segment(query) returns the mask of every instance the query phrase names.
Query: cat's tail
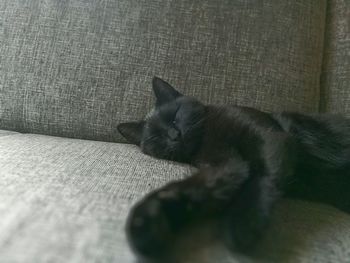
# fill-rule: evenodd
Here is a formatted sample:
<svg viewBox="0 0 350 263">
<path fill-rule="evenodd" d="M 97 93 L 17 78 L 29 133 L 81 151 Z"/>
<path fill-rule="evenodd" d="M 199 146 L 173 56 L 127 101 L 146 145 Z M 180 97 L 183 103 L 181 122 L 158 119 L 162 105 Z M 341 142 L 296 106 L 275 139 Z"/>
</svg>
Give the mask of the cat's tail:
<svg viewBox="0 0 350 263">
<path fill-rule="evenodd" d="M 283 130 L 295 137 L 299 143 L 301 149 L 299 155 L 301 162 L 304 162 L 313 168 L 337 170 L 342 169 L 350 169 L 350 120 L 342 116 L 329 114 L 319 115 L 306 115 L 295 113 L 284 112 L 279 114 L 274 114 L 273 116 L 279 123 Z"/>
<path fill-rule="evenodd" d="M 295 181 L 288 185 L 287 196 L 305 199 L 312 201 L 327 203 L 347 212 L 350 212 L 350 120 L 338 115 L 303 115 L 295 113 L 284 113 L 274 116 L 284 130 L 296 137 L 299 142 L 298 163 L 294 179 Z"/>
</svg>

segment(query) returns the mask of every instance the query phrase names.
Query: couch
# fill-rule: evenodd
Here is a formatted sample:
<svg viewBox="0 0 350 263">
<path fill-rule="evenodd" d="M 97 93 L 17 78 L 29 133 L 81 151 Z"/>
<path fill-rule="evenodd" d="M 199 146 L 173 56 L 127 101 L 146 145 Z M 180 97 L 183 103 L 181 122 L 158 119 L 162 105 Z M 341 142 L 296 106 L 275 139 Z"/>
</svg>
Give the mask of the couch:
<svg viewBox="0 0 350 263">
<path fill-rule="evenodd" d="M 334 112 L 350 115 L 350 1 L 346 0 L 201 0 L 1 0 L 0 8 L 0 262 L 8 263 L 17 262 L 35 263 L 48 262 L 106 262 L 127 263 L 136 261 L 125 240 L 124 229 L 125 219 L 132 205 L 148 192 L 170 181 L 182 178 L 191 173 L 192 167 L 154 159 L 141 153 L 137 147 L 127 144 L 115 128 L 119 122 L 141 119 L 153 107 L 154 101 L 150 83 L 154 75 L 167 80 L 182 92 L 211 104 L 235 104 L 255 107 L 265 111 Z M 350 216 L 331 207 L 299 200 L 282 200 L 275 210 L 270 228 L 256 249 L 248 256 L 231 253 L 211 234 L 192 235 L 193 240 L 186 245 L 187 252 L 176 260 L 181 263 L 200 262 L 230 263 L 237 262 L 350 262 Z"/>
</svg>

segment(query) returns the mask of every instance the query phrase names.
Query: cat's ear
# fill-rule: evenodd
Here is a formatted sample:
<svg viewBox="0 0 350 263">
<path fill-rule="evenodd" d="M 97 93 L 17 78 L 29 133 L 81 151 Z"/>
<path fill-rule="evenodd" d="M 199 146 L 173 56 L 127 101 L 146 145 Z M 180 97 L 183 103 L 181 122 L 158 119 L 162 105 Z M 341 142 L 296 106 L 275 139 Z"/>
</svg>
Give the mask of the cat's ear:
<svg viewBox="0 0 350 263">
<path fill-rule="evenodd" d="M 156 98 L 156 107 L 174 100 L 179 97 L 183 95 L 173 88 L 170 84 L 163 80 L 157 77 L 154 77 L 152 81 L 152 85 Z"/>
<path fill-rule="evenodd" d="M 118 124 L 117 128 L 118 130 L 127 141 L 131 143 L 139 146 L 141 142 L 141 140 L 144 124 L 145 126 L 145 122 L 144 121 L 140 121 L 138 122 L 134 122 L 122 123 Z"/>
</svg>

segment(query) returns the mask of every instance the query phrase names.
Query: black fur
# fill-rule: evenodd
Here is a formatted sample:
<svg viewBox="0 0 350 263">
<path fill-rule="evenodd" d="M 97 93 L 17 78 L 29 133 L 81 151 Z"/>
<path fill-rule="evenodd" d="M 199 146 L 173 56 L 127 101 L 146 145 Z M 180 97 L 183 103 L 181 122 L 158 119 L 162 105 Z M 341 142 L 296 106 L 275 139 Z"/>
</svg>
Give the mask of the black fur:
<svg viewBox="0 0 350 263">
<path fill-rule="evenodd" d="M 348 212 L 350 208 L 350 120 L 337 116 L 316 115 L 312 116 L 293 113 L 270 114 L 246 107 L 230 106 L 225 107 L 205 105 L 192 98 L 182 95 L 163 80 L 154 77 L 153 88 L 156 98 L 156 108 L 146 119 L 139 122 L 119 124 L 118 129 L 122 135 L 132 143 L 139 145 L 144 153 L 156 157 L 190 164 L 198 168 L 198 172 L 184 180 L 171 183 L 149 194 L 134 207 L 130 213 L 126 229 L 131 246 L 139 254 L 148 258 L 157 258 L 166 252 L 179 230 L 193 221 L 211 217 L 223 218 L 223 231 L 226 242 L 229 246 L 244 252 L 257 242 L 268 223 L 271 210 L 278 199 L 283 196 L 301 198 L 328 203 Z"/>
</svg>

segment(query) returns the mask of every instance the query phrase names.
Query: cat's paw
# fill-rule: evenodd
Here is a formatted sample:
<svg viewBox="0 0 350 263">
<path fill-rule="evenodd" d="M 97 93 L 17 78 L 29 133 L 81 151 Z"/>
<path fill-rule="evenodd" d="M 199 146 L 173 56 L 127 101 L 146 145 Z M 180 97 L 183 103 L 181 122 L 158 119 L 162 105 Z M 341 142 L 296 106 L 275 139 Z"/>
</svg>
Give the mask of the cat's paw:
<svg viewBox="0 0 350 263">
<path fill-rule="evenodd" d="M 154 197 L 142 201 L 136 205 L 130 213 L 126 228 L 128 239 L 131 246 L 137 254 L 145 257 L 156 258 L 167 249 L 167 245 L 170 239 L 172 239 L 172 231 L 167 216 L 163 212 L 161 208 L 162 206 L 160 200 Z"/>
<path fill-rule="evenodd" d="M 135 206 L 130 213 L 126 227 L 126 230 L 129 242 L 134 251 L 139 255 L 146 258 L 156 259 L 165 256 L 169 251 L 170 246 L 173 242 L 175 237 L 185 218 L 186 211 L 183 210 L 184 206 L 175 191 L 159 191 L 147 197 L 136 205 Z"/>
</svg>

